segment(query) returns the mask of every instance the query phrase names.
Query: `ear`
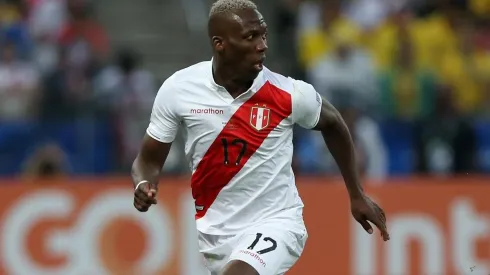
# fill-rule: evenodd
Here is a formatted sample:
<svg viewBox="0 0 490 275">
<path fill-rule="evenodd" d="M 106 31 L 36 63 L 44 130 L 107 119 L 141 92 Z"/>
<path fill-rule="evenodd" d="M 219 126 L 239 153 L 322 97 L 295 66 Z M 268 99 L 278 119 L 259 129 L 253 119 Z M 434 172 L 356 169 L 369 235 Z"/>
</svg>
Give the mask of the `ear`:
<svg viewBox="0 0 490 275">
<path fill-rule="evenodd" d="M 213 48 L 218 52 L 222 52 L 224 49 L 224 39 L 222 37 L 218 36 L 213 36 L 212 39 Z"/>
</svg>

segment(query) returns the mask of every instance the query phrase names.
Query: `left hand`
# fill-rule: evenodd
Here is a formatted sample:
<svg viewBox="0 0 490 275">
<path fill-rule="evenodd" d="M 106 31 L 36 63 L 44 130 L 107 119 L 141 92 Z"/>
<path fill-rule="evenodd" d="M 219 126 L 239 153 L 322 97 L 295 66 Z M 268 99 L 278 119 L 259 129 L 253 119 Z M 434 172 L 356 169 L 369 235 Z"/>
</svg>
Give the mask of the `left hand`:
<svg viewBox="0 0 490 275">
<path fill-rule="evenodd" d="M 373 234 L 373 229 L 369 222 L 373 223 L 381 232 L 381 235 L 384 241 L 388 241 L 390 239 L 388 231 L 386 225 L 386 217 L 384 212 L 376 203 L 366 196 L 363 196 L 359 198 L 351 198 L 351 212 L 355 220 L 361 224 L 361 225 L 369 234 Z"/>
</svg>

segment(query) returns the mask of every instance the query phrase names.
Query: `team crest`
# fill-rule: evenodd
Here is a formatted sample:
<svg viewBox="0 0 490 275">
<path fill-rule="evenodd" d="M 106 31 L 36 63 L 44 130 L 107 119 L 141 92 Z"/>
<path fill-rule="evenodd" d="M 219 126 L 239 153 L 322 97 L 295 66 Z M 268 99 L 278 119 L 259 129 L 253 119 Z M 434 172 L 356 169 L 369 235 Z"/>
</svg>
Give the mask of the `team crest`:
<svg viewBox="0 0 490 275">
<path fill-rule="evenodd" d="M 255 106 L 251 108 L 250 123 L 252 127 L 259 131 L 265 128 L 269 125 L 270 115 L 271 112 L 269 108 L 265 108 L 265 105 L 262 107 Z"/>
</svg>

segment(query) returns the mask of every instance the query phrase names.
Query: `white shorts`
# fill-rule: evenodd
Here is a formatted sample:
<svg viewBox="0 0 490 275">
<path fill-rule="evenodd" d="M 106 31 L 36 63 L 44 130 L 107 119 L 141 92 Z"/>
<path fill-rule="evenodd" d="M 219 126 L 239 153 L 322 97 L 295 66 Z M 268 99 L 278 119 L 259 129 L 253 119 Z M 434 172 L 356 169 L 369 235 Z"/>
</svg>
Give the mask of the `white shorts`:
<svg viewBox="0 0 490 275">
<path fill-rule="evenodd" d="M 200 251 L 204 258 L 204 262 L 211 275 L 217 275 L 225 267 L 227 263 L 233 260 L 240 260 L 245 262 L 255 268 L 260 275 L 281 275 L 288 271 L 296 262 L 302 253 L 308 236 L 303 221 L 295 221 L 279 219 L 277 220 L 269 220 L 251 227 L 239 234 L 230 236 L 217 236 L 198 233 L 199 246 Z"/>
</svg>

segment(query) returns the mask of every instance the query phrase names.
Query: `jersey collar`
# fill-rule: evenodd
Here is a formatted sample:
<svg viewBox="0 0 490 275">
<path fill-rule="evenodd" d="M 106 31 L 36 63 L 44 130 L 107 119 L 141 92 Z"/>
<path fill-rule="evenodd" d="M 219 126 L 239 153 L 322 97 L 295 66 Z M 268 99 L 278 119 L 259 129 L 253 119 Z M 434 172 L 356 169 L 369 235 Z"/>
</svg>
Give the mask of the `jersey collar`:
<svg viewBox="0 0 490 275">
<path fill-rule="evenodd" d="M 265 68 L 265 65 L 263 69 L 254 80 L 251 86 L 247 91 L 246 93 L 251 92 L 249 91 L 255 92 L 263 85 L 263 81 L 262 81 Z M 226 89 L 222 86 L 217 84 L 214 79 L 213 74 L 213 58 L 211 58 L 210 63 L 210 67 L 208 71 L 209 79 L 212 87 L 217 90 Z"/>
</svg>

